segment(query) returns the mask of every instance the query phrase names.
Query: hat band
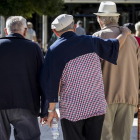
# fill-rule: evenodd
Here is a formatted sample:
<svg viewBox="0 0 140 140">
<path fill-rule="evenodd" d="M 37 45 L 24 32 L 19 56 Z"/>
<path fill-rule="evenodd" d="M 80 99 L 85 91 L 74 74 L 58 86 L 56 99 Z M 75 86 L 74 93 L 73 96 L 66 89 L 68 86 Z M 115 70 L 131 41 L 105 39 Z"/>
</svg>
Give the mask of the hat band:
<svg viewBox="0 0 140 140">
<path fill-rule="evenodd" d="M 100 13 L 118 13 L 116 12 L 97 12 Z"/>
</svg>

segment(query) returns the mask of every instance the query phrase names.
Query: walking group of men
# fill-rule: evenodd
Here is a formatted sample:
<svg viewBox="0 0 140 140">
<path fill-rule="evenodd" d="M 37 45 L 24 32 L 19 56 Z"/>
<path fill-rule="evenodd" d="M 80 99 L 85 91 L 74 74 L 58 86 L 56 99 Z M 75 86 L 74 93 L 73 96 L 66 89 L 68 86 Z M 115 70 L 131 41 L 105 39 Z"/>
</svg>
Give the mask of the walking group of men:
<svg viewBox="0 0 140 140">
<path fill-rule="evenodd" d="M 41 116 L 40 122 L 51 126 L 51 122 L 54 117 L 58 119 L 58 116 L 55 110 L 55 106 L 58 101 L 58 96 L 60 96 L 60 117 L 64 140 L 116 140 L 130 140 L 130 137 L 135 109 L 138 104 L 139 78 L 139 67 L 140 63 L 139 52 L 139 46 L 135 38 L 131 34 L 130 29 L 119 27 L 118 23 L 119 15 L 117 12 L 115 3 L 111 2 L 101 2 L 98 13 L 94 13 L 97 15 L 97 19 L 101 27 L 101 30 L 92 36 L 86 35 L 79 36 L 75 34 L 76 27 L 74 24 L 74 20 L 72 15 L 63 14 L 57 17 L 52 23 L 51 27 L 54 33 L 59 37 L 51 46 L 48 50 L 44 61 L 43 56 L 39 47 L 36 43 L 30 41 L 25 38 L 27 31 L 26 19 L 20 16 L 9 17 L 6 22 L 5 32 L 7 36 L 0 39 L 0 115 L 0 140 L 10 140 L 11 127 L 10 124 L 14 125 L 14 135 L 16 140 L 40 140 L 40 133 L 37 116 Z M 40 96 L 41 98 L 41 114 L 39 113 L 40 109 Z"/>
</svg>

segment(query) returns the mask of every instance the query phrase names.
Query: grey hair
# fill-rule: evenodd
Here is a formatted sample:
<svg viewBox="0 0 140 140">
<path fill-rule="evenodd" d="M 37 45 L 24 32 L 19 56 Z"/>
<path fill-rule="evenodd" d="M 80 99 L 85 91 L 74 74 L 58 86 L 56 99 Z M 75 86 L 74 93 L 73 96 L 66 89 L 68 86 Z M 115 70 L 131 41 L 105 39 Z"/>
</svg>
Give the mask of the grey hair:
<svg viewBox="0 0 140 140">
<path fill-rule="evenodd" d="M 135 24 L 136 36 L 140 37 L 140 22 L 139 22 Z"/>
<path fill-rule="evenodd" d="M 109 23 L 118 23 L 119 18 L 117 17 L 119 16 L 99 16 L 100 18 L 100 20 L 104 26 L 108 24 Z"/>
<path fill-rule="evenodd" d="M 71 29 L 73 30 L 74 28 L 74 20 L 72 23 L 63 29 L 59 31 L 56 32 L 60 33 L 65 32 Z"/>
<path fill-rule="evenodd" d="M 6 21 L 6 26 L 8 34 L 9 34 L 13 32 L 22 32 L 26 29 L 24 28 L 27 28 L 26 19 L 21 16 L 13 16 L 9 17 Z"/>
</svg>

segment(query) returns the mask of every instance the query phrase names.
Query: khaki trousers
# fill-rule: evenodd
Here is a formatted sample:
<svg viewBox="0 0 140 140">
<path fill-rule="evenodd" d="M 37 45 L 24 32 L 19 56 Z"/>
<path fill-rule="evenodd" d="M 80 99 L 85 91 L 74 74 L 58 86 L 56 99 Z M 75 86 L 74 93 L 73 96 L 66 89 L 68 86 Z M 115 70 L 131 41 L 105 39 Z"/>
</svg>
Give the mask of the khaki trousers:
<svg viewBox="0 0 140 140">
<path fill-rule="evenodd" d="M 131 133 L 132 127 L 134 116 L 135 110 L 135 106 L 131 105 L 118 103 L 119 104 L 114 104 L 108 105 L 107 112 L 105 115 L 105 119 L 103 124 L 102 135 L 102 140 L 130 140 L 131 138 Z"/>
</svg>

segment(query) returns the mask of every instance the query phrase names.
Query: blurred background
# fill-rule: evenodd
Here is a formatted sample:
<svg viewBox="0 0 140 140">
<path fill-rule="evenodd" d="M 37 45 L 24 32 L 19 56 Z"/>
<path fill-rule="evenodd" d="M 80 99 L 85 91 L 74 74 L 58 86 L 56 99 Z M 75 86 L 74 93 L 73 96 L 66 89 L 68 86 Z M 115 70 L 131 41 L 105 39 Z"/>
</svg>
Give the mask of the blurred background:
<svg viewBox="0 0 140 140">
<path fill-rule="evenodd" d="M 0 37 L 6 36 L 5 35 L 4 30 L 6 18 L 13 15 L 21 15 L 27 19 L 27 21 L 31 22 L 33 25 L 33 30 L 35 31 L 37 40 L 37 41 L 42 49 L 43 48 L 44 52 L 46 52 L 48 43 L 49 42 L 51 38 L 53 33 L 51 29 L 51 23 L 54 19 L 58 15 L 63 13 L 70 14 L 74 16 L 75 23 L 80 20 L 82 21 L 83 25 L 82 25 L 87 35 L 92 35 L 92 34 L 100 29 L 99 25 L 97 22 L 96 17 L 93 13 L 97 12 L 101 1 L 107 1 L 105 0 L 38 0 L 28 0 L 30 1 L 24 0 L 0 0 L 0 31 Z M 117 7 L 118 13 L 120 13 L 121 14 L 119 22 L 119 26 L 129 22 L 134 24 L 139 21 L 140 21 L 140 0 L 111 0 L 117 3 Z"/>
</svg>

